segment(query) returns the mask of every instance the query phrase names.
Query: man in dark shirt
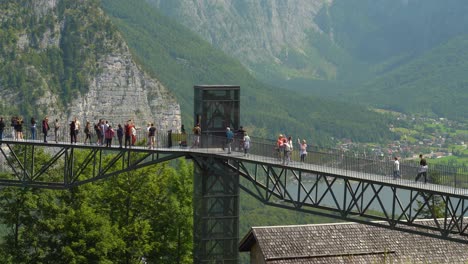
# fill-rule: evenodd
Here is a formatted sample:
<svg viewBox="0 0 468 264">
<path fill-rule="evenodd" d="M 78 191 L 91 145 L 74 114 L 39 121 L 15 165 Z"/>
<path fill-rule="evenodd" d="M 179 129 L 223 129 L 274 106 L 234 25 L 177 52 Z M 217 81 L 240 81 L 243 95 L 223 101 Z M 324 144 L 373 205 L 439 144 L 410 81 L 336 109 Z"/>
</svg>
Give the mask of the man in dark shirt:
<svg viewBox="0 0 468 264">
<path fill-rule="evenodd" d="M 148 136 L 150 141 L 149 143 L 149 147 L 150 149 L 154 149 L 155 147 L 155 142 L 156 130 L 157 130 L 153 123 L 152 124 L 151 122 L 150 127 L 148 131 Z"/>
<path fill-rule="evenodd" d="M 0 117 L 0 140 L 3 140 L 3 134 L 5 126 L 5 123 L 3 117 Z"/>
<path fill-rule="evenodd" d="M 50 128 L 48 122 L 48 117 L 45 117 L 42 122 L 42 130 L 44 137 L 44 142 L 47 142 L 47 135 Z"/>
<path fill-rule="evenodd" d="M 420 160 L 418 172 L 417 176 L 415 180 L 417 182 L 420 177 L 423 176 L 424 178 L 424 183 L 427 183 L 427 172 L 428 168 L 426 160 L 421 153 L 419 156 Z"/>
</svg>

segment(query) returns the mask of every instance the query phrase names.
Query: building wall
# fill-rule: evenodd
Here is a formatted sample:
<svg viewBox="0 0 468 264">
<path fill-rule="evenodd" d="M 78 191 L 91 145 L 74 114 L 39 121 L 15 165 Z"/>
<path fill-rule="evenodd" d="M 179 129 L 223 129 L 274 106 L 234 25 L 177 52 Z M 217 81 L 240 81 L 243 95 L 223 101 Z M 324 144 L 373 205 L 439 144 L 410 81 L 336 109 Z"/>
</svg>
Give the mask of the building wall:
<svg viewBox="0 0 468 264">
<path fill-rule="evenodd" d="M 265 259 L 257 242 L 252 247 L 250 252 L 250 256 L 251 260 L 250 263 L 253 264 L 266 264 Z"/>
</svg>

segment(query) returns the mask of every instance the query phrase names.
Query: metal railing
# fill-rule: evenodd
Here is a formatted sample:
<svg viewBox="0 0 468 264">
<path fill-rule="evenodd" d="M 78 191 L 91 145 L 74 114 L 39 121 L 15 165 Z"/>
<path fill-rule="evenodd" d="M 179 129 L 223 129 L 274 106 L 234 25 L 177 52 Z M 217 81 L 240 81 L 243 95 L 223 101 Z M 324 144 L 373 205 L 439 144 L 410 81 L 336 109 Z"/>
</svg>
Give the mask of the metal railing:
<svg viewBox="0 0 468 264">
<path fill-rule="evenodd" d="M 364 158 L 358 155 L 335 149 L 312 146 L 308 146 L 307 155 L 304 162 L 300 162 L 299 144 L 294 141 L 294 148 L 290 155 L 291 162 L 285 161 L 285 153 L 277 149 L 275 140 L 251 137 L 250 147 L 246 152 L 241 138 L 235 137 L 231 144 L 232 154 L 238 156 L 247 155 L 247 158 L 255 156 L 255 161 L 274 162 L 280 165 L 299 165 L 303 166 L 318 165 L 332 169 L 343 170 L 359 173 L 365 173 L 387 179 L 393 179 L 393 161 Z M 228 142 L 226 138 L 209 135 L 201 135 L 199 145 L 194 144 L 196 136 L 190 133 L 185 134 L 175 133 L 168 131 L 156 131 L 154 148 L 178 148 L 194 150 L 198 152 L 217 153 L 227 153 Z M 429 159 L 429 168 L 427 174 L 428 183 L 457 188 L 468 189 L 468 168 L 436 164 L 431 164 Z M 418 163 L 414 161 L 400 160 L 400 177 L 395 180 L 415 180 L 419 167 Z M 23 139 L 17 139 L 13 137 L 12 129 L 6 128 L 3 134 L 4 140 L 18 140 L 43 142 L 43 134 L 39 126 L 36 135 L 36 140 L 31 139 L 31 129 L 23 129 Z M 70 132 L 65 128 L 59 129 L 56 140 L 53 128 L 48 132 L 47 142 L 71 143 Z M 149 138 L 146 128 L 139 128 L 135 136 L 135 147 L 148 147 Z M 85 144 L 85 133 L 81 129 L 77 136 L 77 144 Z M 90 145 L 98 145 L 96 134 L 92 128 L 91 141 L 86 143 Z M 116 131 L 110 147 L 120 147 Z M 125 147 L 125 135 L 122 139 L 122 147 Z M 106 146 L 105 142 L 102 142 L 101 146 Z M 423 184 L 423 181 L 417 183 Z"/>
</svg>

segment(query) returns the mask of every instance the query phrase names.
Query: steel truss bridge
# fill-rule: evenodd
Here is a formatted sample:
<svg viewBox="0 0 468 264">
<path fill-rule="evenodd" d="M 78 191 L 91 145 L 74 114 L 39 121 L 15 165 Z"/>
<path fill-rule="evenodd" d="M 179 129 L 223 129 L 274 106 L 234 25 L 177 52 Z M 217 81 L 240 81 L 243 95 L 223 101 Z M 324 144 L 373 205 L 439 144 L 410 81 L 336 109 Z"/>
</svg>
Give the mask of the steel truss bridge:
<svg viewBox="0 0 468 264">
<path fill-rule="evenodd" d="M 465 218 L 468 210 L 468 187 L 466 173 L 429 171 L 433 178 L 427 183 L 415 182 L 416 167 L 402 167 L 402 178 L 394 179 L 389 173 L 391 164 L 322 152 L 309 152 L 306 164 L 296 161 L 286 164 L 273 155 L 273 145 L 264 141 L 253 142 L 251 152 L 246 156 L 241 151 L 228 154 L 220 147 L 219 140 L 204 137 L 201 142 L 206 142 L 203 148 L 184 148 L 180 147 L 148 149 L 144 147 L 121 148 L 115 147 L 107 148 L 94 145 L 60 143 L 45 143 L 38 141 L 1 141 L 0 170 L 2 174 L 0 186 L 9 186 L 56 189 L 67 189 L 115 176 L 125 172 L 180 158 L 187 158 L 193 160 L 195 170 L 194 189 L 194 263 L 238 263 L 239 221 L 239 195 L 242 190 L 268 205 L 361 223 L 468 243 L 468 223 Z M 58 168 L 63 171 L 63 178 L 53 181 L 46 177 L 49 170 Z M 49 153 L 49 158 L 38 166 L 36 158 L 38 151 Z M 420 225 L 416 219 L 429 218 L 434 220 L 433 225 Z M 436 205 L 442 208 L 442 216 L 436 214 Z M 437 176 L 438 185 L 433 183 Z M 104 156 L 108 162 L 103 162 Z M 77 159 L 78 152 L 81 158 Z"/>
</svg>

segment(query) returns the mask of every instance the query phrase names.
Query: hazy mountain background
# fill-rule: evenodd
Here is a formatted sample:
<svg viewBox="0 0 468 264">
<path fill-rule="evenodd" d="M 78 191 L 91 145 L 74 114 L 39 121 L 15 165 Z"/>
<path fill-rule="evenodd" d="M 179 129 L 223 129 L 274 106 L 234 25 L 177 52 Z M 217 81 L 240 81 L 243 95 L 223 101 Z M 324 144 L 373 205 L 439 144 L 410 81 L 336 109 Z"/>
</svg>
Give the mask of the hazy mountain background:
<svg viewBox="0 0 468 264">
<path fill-rule="evenodd" d="M 260 82 L 235 58 L 230 57 L 176 21 L 161 14 L 160 10 L 143 0 L 137 0 L 130 2 L 122 0 L 103 0 L 102 5 L 106 14 L 110 16 L 113 22 L 123 35 L 134 54 L 144 67 L 174 92 L 181 106 L 184 122 L 189 126 L 193 126 L 193 84 L 236 84 L 241 86 L 241 113 L 243 125 L 248 128 L 252 135 L 261 137 L 274 138 L 278 132 L 303 137 L 312 138 L 312 144 L 330 144 L 330 138 L 349 138 L 359 141 L 377 141 L 393 139 L 395 135 L 388 130 L 389 117 L 371 111 L 366 107 L 313 96 L 307 96 L 291 90 L 285 90 Z"/>
<path fill-rule="evenodd" d="M 301 0 L 289 1 L 273 0 L 269 1 L 227 0 L 182 0 L 178 1 L 146 0 L 165 14 L 180 22 L 216 47 L 237 59 L 252 72 L 255 77 L 269 84 L 310 94 L 354 101 L 394 110 L 467 120 L 468 74 L 462 74 L 468 71 L 466 42 L 468 31 L 468 6 L 464 0 L 439 1 L 435 0 Z"/>
<path fill-rule="evenodd" d="M 242 123 L 256 136 L 273 138 L 279 132 L 312 139 L 313 144 L 332 145 L 331 138 L 347 138 L 362 142 L 378 142 L 397 139 L 388 128 L 393 121 L 388 116 L 377 113 L 369 108 L 383 108 L 405 112 L 466 120 L 467 107 L 466 42 L 466 4 L 453 0 L 442 3 L 434 0 L 393 1 L 387 0 L 371 1 L 345 0 L 250 1 L 242 0 L 232 1 L 190 0 L 170 1 L 144 0 L 126 1 L 120 0 L 84 1 L 78 5 L 71 1 L 2 1 L 0 88 L 3 102 L 19 102 L 12 107 L 2 103 L 2 112 L 37 117 L 50 111 L 94 119 L 105 112 L 120 110 L 109 117 L 120 116 L 126 111 L 136 113 L 155 112 L 145 118 L 161 119 L 165 127 L 177 127 L 181 122 L 190 127 L 193 123 L 193 84 L 236 84 L 242 86 Z M 141 100 L 129 103 L 130 98 L 137 98 L 141 93 L 145 95 Z M 181 120 L 177 120 L 179 104 Z M 133 92 L 126 92 L 126 83 Z"/>
</svg>

